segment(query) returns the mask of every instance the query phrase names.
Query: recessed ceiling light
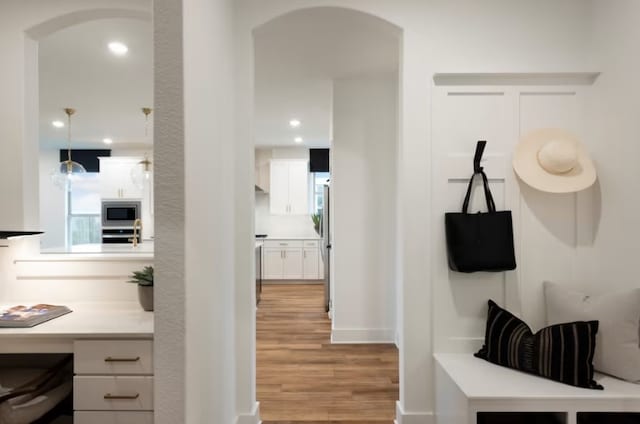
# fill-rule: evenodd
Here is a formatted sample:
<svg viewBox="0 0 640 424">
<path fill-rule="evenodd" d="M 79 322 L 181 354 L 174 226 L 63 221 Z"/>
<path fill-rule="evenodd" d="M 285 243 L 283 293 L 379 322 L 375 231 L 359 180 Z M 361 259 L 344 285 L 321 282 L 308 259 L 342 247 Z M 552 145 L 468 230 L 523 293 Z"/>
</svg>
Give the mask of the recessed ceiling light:
<svg viewBox="0 0 640 424">
<path fill-rule="evenodd" d="M 65 126 L 64 122 L 59 120 L 56 120 L 52 122 L 52 126 L 56 128 L 63 128 Z"/>
<path fill-rule="evenodd" d="M 109 50 L 114 54 L 120 56 L 121 56 L 125 55 L 128 51 L 128 47 L 124 44 L 120 42 L 114 41 L 116 42 L 110 42 L 108 45 Z"/>
<path fill-rule="evenodd" d="M 103 141 L 104 144 L 112 144 L 113 142 L 114 141 L 110 138 L 104 138 Z"/>
<path fill-rule="evenodd" d="M 291 119 L 289 122 L 290 127 L 295 128 L 299 127 L 301 125 L 301 121 L 297 119 Z"/>
<path fill-rule="evenodd" d="M 303 138 L 301 137 L 295 137 L 294 140 L 295 143 L 301 143 L 303 142 Z"/>
</svg>

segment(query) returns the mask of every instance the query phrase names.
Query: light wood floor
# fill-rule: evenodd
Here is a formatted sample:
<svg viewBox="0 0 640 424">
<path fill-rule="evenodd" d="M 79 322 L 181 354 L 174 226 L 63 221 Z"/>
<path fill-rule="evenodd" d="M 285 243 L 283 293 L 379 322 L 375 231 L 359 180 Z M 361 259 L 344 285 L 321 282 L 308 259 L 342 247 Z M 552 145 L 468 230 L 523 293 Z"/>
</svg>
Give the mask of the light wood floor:
<svg viewBox="0 0 640 424">
<path fill-rule="evenodd" d="M 392 424 L 395 416 L 395 402 L 398 398 L 398 351 L 394 345 L 334 345 L 330 344 L 330 322 L 323 308 L 323 285 L 286 285 L 264 284 L 257 316 L 257 392 L 263 424 L 324 423 L 343 424 Z"/>
</svg>

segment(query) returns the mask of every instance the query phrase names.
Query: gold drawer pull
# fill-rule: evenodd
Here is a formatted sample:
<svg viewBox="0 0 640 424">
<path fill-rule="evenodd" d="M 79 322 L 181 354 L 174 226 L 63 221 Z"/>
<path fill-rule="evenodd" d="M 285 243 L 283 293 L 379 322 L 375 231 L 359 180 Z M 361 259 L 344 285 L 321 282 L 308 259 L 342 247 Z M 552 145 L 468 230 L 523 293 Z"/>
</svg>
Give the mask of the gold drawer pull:
<svg viewBox="0 0 640 424">
<path fill-rule="evenodd" d="M 140 360 L 140 356 L 133 358 L 120 358 L 108 357 L 103 360 L 106 362 L 136 362 Z"/>
<path fill-rule="evenodd" d="M 138 399 L 140 395 L 137 393 L 134 395 L 113 395 L 109 393 L 108 393 L 104 395 L 104 399 L 107 400 L 133 400 Z"/>
</svg>

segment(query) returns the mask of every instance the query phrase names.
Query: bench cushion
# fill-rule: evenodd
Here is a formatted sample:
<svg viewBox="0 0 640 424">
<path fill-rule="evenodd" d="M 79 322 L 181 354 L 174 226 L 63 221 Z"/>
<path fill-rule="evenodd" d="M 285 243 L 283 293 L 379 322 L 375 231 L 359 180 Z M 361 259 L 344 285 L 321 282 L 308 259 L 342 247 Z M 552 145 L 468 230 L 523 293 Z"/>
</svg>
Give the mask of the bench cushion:
<svg viewBox="0 0 640 424">
<path fill-rule="evenodd" d="M 598 321 L 580 321 L 555 325 L 544 328 L 534 334 L 526 323 L 490 300 L 484 345 L 475 356 L 496 364 L 516 369 L 579 387 L 594 389 L 603 389 L 593 378 L 594 373 L 593 362 Z"/>
</svg>

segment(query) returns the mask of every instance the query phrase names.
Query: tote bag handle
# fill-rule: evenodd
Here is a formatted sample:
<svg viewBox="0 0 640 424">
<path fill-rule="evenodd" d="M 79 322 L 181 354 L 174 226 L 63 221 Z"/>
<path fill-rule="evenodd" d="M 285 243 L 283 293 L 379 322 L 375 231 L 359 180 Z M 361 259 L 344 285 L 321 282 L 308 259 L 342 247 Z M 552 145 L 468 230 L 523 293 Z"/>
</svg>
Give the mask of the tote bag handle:
<svg viewBox="0 0 640 424">
<path fill-rule="evenodd" d="M 474 158 L 474 172 L 469 182 L 466 194 L 464 199 L 462 211 L 464 214 L 468 213 L 468 209 L 473 182 L 476 175 L 481 175 L 483 182 L 484 191 L 487 207 L 489 212 L 496 212 L 495 203 L 489 188 L 487 176 L 480 165 L 481 159 L 486 145 L 486 141 L 478 141 L 476 147 Z"/>
</svg>

